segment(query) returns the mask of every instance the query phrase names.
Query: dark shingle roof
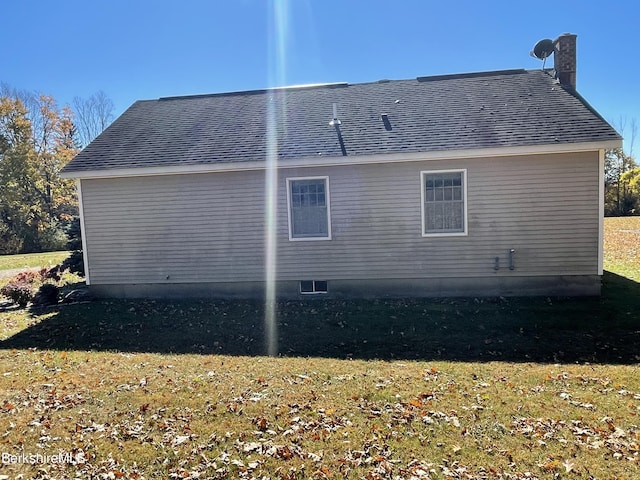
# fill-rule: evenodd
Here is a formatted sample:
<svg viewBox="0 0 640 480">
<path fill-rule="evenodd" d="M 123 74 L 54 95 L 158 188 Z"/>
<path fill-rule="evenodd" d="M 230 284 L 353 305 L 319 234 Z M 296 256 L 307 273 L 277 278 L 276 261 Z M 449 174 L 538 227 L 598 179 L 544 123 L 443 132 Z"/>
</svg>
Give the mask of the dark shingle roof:
<svg viewBox="0 0 640 480">
<path fill-rule="evenodd" d="M 444 151 L 448 150 L 590 142 L 604 142 L 621 139 L 616 131 L 576 93 L 564 88 L 546 71 L 509 70 L 505 71 L 441 76 L 348 85 L 344 84 L 169 98 L 136 102 L 64 168 L 66 173 L 106 169 L 208 164 L 232 162 L 263 161 L 266 154 L 269 117 L 276 120 L 279 159 L 343 155 L 336 130 L 329 124 L 336 103 L 344 149 L 348 156 L 375 154 Z M 387 114 L 388 124 L 382 121 L 381 114 Z"/>
</svg>

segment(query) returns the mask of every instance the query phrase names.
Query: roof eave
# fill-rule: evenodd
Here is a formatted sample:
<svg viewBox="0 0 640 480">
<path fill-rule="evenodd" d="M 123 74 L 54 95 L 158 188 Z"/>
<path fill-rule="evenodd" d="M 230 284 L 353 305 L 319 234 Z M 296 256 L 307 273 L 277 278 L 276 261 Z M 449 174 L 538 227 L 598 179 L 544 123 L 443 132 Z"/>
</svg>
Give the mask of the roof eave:
<svg viewBox="0 0 640 480">
<path fill-rule="evenodd" d="M 576 143 L 564 143 L 543 145 L 499 147 L 406 153 L 360 155 L 347 157 L 341 156 L 330 157 L 326 156 L 308 157 L 282 160 L 278 162 L 278 168 L 301 168 L 325 166 L 338 166 L 362 164 L 372 164 L 481 158 L 549 154 L 596 151 L 622 147 L 622 139 L 604 141 Z M 213 163 L 209 164 L 200 163 L 196 164 L 143 167 L 66 171 L 61 172 L 61 177 L 66 178 L 87 179 L 186 174 L 257 170 L 262 170 L 266 168 L 266 161 L 248 161 L 244 162 Z"/>
</svg>

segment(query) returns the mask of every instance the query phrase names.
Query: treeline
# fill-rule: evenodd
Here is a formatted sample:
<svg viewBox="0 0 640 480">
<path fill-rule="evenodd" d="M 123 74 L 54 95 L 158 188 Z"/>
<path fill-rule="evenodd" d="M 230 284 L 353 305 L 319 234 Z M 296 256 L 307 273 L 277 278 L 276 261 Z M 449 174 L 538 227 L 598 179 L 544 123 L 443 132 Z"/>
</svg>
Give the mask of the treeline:
<svg viewBox="0 0 640 480">
<path fill-rule="evenodd" d="M 113 104 L 103 92 L 99 92 L 86 99 L 75 97 L 72 108 L 68 106 L 60 107 L 52 96 L 17 90 L 3 84 L 0 88 L 0 254 L 10 254 L 57 250 L 65 248 L 67 240 L 66 232 L 74 217 L 78 216 L 78 204 L 74 181 L 60 178 L 60 171 L 79 151 L 104 129 L 113 118 Z"/>
<path fill-rule="evenodd" d="M 617 149 L 607 150 L 605 154 L 605 216 L 623 216 L 640 214 L 640 168 L 632 156 L 627 154 L 620 148 Z"/>
</svg>

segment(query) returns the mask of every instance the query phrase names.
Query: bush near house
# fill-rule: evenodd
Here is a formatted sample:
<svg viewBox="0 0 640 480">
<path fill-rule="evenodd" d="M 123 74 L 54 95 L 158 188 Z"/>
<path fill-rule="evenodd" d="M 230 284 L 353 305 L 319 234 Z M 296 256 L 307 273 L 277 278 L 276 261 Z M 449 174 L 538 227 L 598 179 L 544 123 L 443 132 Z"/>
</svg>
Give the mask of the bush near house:
<svg viewBox="0 0 640 480">
<path fill-rule="evenodd" d="M 82 249 L 82 241 L 79 220 L 77 216 L 71 223 L 66 232 L 68 238 L 67 247 L 70 252 L 69 256 L 59 264 L 49 269 L 44 267 L 39 270 L 26 270 L 20 273 L 0 288 L 0 294 L 19 306 L 24 307 L 31 301 L 37 306 L 51 305 L 58 302 L 59 286 L 53 284 L 60 282 L 62 274 L 67 271 L 74 275 L 84 276 L 84 267 Z M 52 253 L 46 254 L 37 254 L 8 256 L 7 262 L 0 262 L 0 269 L 15 266 L 11 258 L 19 258 L 19 264 L 28 267 L 32 265 L 32 260 L 41 265 L 44 258 L 59 258 L 63 253 Z"/>
<path fill-rule="evenodd" d="M 0 295 L 8 299 L 13 303 L 23 308 L 31 302 L 34 306 L 38 307 L 57 304 L 60 291 L 60 286 L 63 286 L 71 280 L 76 278 L 65 275 L 64 279 L 62 273 L 59 267 L 54 267 L 49 269 L 45 268 L 29 270 L 21 272 L 0 287 Z"/>
<path fill-rule="evenodd" d="M 20 273 L 0 289 L 0 294 L 6 297 L 15 303 L 22 307 L 26 306 L 33 298 L 39 288 L 50 278 L 48 269 L 43 268 L 36 271 L 26 271 Z"/>
<path fill-rule="evenodd" d="M 0 294 L 4 296 L 13 302 L 22 307 L 26 306 L 32 297 L 32 290 L 31 286 L 25 283 L 17 281 L 12 281 L 7 284 L 0 289 Z"/>
</svg>

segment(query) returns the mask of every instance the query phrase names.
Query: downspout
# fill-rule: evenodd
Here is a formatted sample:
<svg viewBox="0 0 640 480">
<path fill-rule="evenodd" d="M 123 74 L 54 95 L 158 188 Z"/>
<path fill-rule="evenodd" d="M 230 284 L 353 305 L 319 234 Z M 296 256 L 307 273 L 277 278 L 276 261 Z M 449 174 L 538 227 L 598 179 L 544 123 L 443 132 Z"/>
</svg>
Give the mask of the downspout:
<svg viewBox="0 0 640 480">
<path fill-rule="evenodd" d="M 598 204 L 598 275 L 602 276 L 604 271 L 603 265 L 604 247 L 604 204 L 605 186 L 604 182 L 605 176 L 605 150 L 600 148 L 599 153 L 599 169 L 598 167 L 599 176 L 598 189 L 599 187 Z"/>
<path fill-rule="evenodd" d="M 85 282 L 88 287 L 90 284 L 89 265 L 85 222 L 82 191 L 81 184 L 81 180 L 77 178 L 76 182 L 78 197 L 80 220 L 81 237 L 82 243 L 83 258 L 85 277 Z"/>
</svg>

